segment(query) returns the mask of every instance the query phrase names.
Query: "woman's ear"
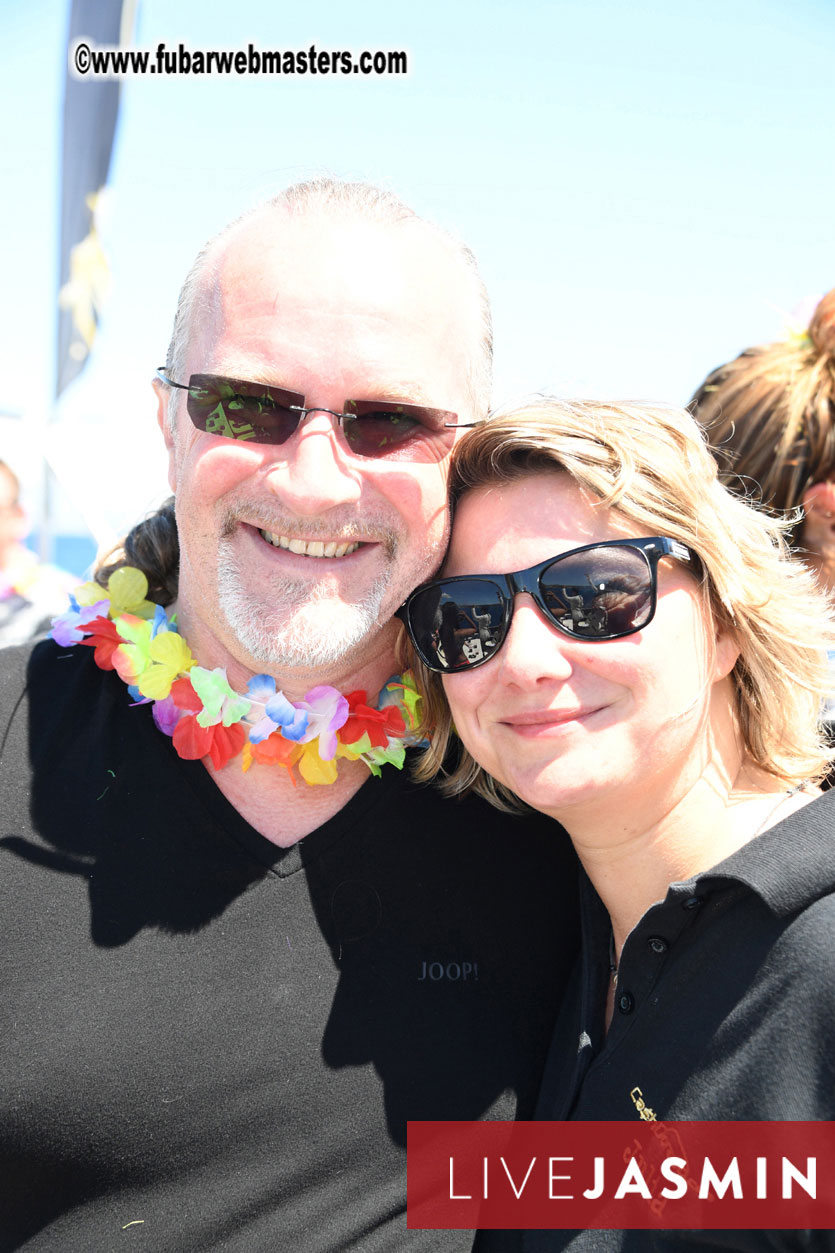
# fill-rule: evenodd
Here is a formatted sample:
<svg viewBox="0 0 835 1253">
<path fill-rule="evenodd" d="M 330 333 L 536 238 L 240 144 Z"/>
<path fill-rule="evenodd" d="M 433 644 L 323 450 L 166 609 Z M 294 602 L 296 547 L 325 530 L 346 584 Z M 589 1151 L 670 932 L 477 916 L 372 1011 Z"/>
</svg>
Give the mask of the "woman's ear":
<svg viewBox="0 0 835 1253">
<path fill-rule="evenodd" d="M 717 623 L 715 627 L 715 642 L 713 662 L 713 680 L 717 681 L 726 677 L 732 670 L 740 654 L 740 650 L 731 626 Z"/>
</svg>

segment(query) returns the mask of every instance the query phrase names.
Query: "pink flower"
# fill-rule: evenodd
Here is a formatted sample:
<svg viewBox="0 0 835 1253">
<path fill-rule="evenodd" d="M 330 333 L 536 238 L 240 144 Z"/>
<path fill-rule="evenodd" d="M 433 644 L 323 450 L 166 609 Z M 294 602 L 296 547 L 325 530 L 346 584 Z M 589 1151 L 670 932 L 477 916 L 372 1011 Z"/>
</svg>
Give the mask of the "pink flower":
<svg viewBox="0 0 835 1253">
<path fill-rule="evenodd" d="M 322 685 L 309 689 L 302 701 L 294 702 L 296 709 L 303 711 L 308 715 L 308 725 L 299 742 L 306 743 L 318 738 L 318 750 L 322 761 L 332 760 L 335 756 L 337 748 L 336 732 L 342 727 L 348 718 L 349 706 L 347 699 L 334 688 L 326 685 Z"/>
<path fill-rule="evenodd" d="M 167 735 L 172 736 L 183 712 L 175 703 L 170 695 L 164 699 L 156 700 L 153 704 L 153 718 L 158 729 Z"/>
</svg>

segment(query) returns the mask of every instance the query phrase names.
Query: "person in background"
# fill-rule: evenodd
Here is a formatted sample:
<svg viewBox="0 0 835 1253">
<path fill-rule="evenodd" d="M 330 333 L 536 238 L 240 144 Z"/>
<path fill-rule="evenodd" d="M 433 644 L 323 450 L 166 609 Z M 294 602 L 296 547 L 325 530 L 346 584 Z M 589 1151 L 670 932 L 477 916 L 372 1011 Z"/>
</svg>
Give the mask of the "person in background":
<svg viewBox="0 0 835 1253">
<path fill-rule="evenodd" d="M 719 463 L 722 482 L 775 510 L 791 514 L 797 519 L 792 538 L 800 556 L 816 573 L 830 594 L 835 594 L 835 287 L 819 301 L 806 332 L 775 343 L 748 348 L 731 361 L 714 369 L 696 390 L 687 407 L 705 429 Z"/>
<path fill-rule="evenodd" d="M 17 476 L 7 463 L 0 459 L 0 647 L 24 642 L 47 630 L 52 616 L 65 609 L 68 595 L 80 580 L 52 565 L 40 563 L 35 555 L 23 542 L 28 529 L 26 516 L 20 501 L 20 484 Z"/>
<path fill-rule="evenodd" d="M 835 1118 L 835 965 L 831 942 L 835 927 L 835 796 L 816 787 L 832 759 L 817 721 L 826 647 L 835 637 L 828 604 L 810 571 L 788 555 L 780 522 L 723 488 L 702 433 L 688 413 L 645 406 L 546 401 L 491 419 L 460 441 L 452 465 L 453 532 L 443 572 L 409 597 L 402 611 L 419 659 L 433 737 L 420 771 L 426 779 L 442 772 L 445 794 L 479 794 L 505 810 L 523 801 L 567 830 L 581 863 L 582 956 L 557 1025 L 538 1110 L 543 1119 L 658 1120 L 830 1120 Z M 525 1248 L 595 1250 L 643 1248 L 633 1231 L 525 1233 Z M 711 1232 L 711 1248 L 762 1248 L 755 1234 Z M 698 1233 L 654 1234 L 652 1249 L 699 1248 Z M 484 1233 L 481 1250 L 509 1247 L 504 1232 Z M 442 639 L 435 625 L 442 614 L 451 626 Z M 807 1247 L 790 1239 L 773 1247 Z"/>
<path fill-rule="evenodd" d="M 799 557 L 813 570 L 831 598 L 835 600 L 835 287 L 818 302 L 806 331 L 778 342 L 747 349 L 730 362 L 714 369 L 696 390 L 687 407 L 706 431 L 720 467 L 721 478 L 730 488 L 793 518 L 791 541 Z M 835 742 L 835 651 L 829 650 L 830 673 L 823 713 Z"/>
</svg>

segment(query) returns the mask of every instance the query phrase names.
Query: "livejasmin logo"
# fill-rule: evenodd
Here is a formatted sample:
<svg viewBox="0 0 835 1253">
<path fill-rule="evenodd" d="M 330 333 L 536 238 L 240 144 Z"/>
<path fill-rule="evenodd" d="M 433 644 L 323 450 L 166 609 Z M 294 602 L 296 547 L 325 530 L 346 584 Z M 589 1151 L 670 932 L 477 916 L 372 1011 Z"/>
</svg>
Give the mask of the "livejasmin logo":
<svg viewBox="0 0 835 1253">
<path fill-rule="evenodd" d="M 760 1200 L 768 1198 L 769 1188 L 776 1189 L 783 1199 L 791 1199 L 795 1182 L 813 1200 L 816 1196 L 816 1158 L 806 1158 L 802 1169 L 784 1156 L 779 1165 L 760 1155 L 754 1164 L 745 1162 L 746 1182 L 743 1186 L 743 1168 L 736 1156 L 723 1170 L 706 1157 L 702 1161 L 697 1195 L 701 1201 L 728 1196 L 742 1200 L 746 1187 L 749 1194 Z M 515 1178 L 504 1156 L 499 1156 L 497 1163 L 483 1156 L 480 1180 L 469 1180 L 468 1186 L 478 1188 L 478 1192 L 456 1192 L 455 1157 L 449 1157 L 449 1200 L 489 1199 L 491 1180 L 500 1187 L 508 1184 L 517 1201 L 521 1199 L 533 1176 L 532 1189 L 547 1187 L 547 1200 L 572 1201 L 576 1193 L 560 1190 L 571 1186 L 574 1174 L 555 1173 L 564 1169 L 573 1171 L 574 1156 L 552 1156 L 541 1160 L 536 1174 L 537 1156 L 531 1157 L 523 1176 L 524 1163 L 519 1167 Z M 636 1158 L 630 1158 L 624 1170 L 616 1163 L 612 1178 L 607 1173 L 607 1163 L 605 1157 L 595 1156 L 591 1165 L 591 1186 L 581 1191 L 586 1200 L 597 1200 L 608 1196 L 617 1201 L 631 1195 L 652 1201 L 653 1195 Z M 667 1185 L 660 1189 L 659 1196 L 672 1200 L 684 1197 L 688 1189 L 688 1179 L 681 1171 L 692 1171 L 694 1165 L 681 1156 L 662 1159 L 659 1170 Z M 589 1163 L 580 1163 L 580 1183 L 589 1169 Z"/>
<path fill-rule="evenodd" d="M 620 1122 L 412 1122 L 408 1124 L 407 1226 L 417 1229 L 705 1229 L 743 1228 L 762 1229 L 835 1229 L 835 1122 L 737 1122 L 649 1121 L 641 1117 Z"/>
<path fill-rule="evenodd" d="M 443 980 L 454 982 L 466 982 L 478 979 L 478 963 L 469 961 L 432 962 L 422 961 L 418 982 L 426 981 L 435 982 Z"/>
</svg>

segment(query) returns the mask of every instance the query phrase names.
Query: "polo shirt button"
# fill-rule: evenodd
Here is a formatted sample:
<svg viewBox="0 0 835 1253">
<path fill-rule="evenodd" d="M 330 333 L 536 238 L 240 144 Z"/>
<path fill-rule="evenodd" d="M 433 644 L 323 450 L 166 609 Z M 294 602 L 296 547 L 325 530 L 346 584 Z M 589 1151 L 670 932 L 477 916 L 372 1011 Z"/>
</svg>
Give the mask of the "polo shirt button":
<svg viewBox="0 0 835 1253">
<path fill-rule="evenodd" d="M 618 1007 L 621 1013 L 626 1014 L 631 1013 L 634 1008 L 634 998 L 629 992 L 622 992 L 618 999 Z"/>
<path fill-rule="evenodd" d="M 702 903 L 702 898 L 698 896 L 694 895 L 683 902 L 683 908 L 689 910 L 693 910 L 699 907 Z"/>
<path fill-rule="evenodd" d="M 658 936 L 653 936 L 648 939 L 648 946 L 653 953 L 661 954 L 667 951 L 668 945 L 667 941 L 663 938 Z"/>
</svg>

